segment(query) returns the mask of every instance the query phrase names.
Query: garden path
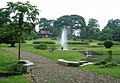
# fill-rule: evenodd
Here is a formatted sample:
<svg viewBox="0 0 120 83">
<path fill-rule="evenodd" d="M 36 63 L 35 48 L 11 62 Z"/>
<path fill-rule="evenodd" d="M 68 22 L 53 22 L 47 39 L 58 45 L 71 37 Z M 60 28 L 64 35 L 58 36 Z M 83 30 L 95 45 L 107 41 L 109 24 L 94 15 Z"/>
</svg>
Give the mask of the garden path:
<svg viewBox="0 0 120 83">
<path fill-rule="evenodd" d="M 35 63 L 35 69 L 34 67 L 33 72 L 35 77 L 36 83 L 120 83 L 120 79 L 118 79 L 102 75 L 98 75 L 93 73 L 81 70 L 75 67 L 68 67 L 60 65 L 53 61 L 49 59 L 42 56 L 36 55 L 28 52 L 22 51 L 21 52 L 21 58 L 25 60 L 26 59 L 34 63 Z M 16 54 L 18 53 L 17 50 L 12 50 L 14 49 L 7 48 L 6 50 L 10 51 Z"/>
</svg>

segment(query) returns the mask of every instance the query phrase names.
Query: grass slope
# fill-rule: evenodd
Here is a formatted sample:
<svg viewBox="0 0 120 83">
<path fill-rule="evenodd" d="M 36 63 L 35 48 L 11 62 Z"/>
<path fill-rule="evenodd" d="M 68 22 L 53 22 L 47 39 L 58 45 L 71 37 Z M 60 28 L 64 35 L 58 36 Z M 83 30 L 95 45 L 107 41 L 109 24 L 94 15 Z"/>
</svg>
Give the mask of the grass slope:
<svg viewBox="0 0 120 83">
<path fill-rule="evenodd" d="M 6 78 L 2 78 L 0 79 L 0 83 L 29 83 L 29 81 L 26 75 L 20 75 L 18 76 L 13 76 Z"/>
<path fill-rule="evenodd" d="M 88 66 L 80 67 L 80 69 L 85 70 L 99 74 L 110 76 L 116 78 L 120 78 L 120 65 L 118 66 L 116 66 L 108 68 L 100 68 L 100 66 L 90 65 L 86 65 Z"/>
<path fill-rule="evenodd" d="M 0 49 L 0 72 L 4 72 L 15 71 L 16 65 L 18 61 L 17 56 L 14 54 L 10 52 Z M 20 75 L 18 76 L 13 76 L 6 78 L 0 78 L 0 83 L 29 83 L 29 80 L 28 80 L 26 75 Z"/>
<path fill-rule="evenodd" d="M 0 49 L 0 71 L 14 71 L 16 65 L 18 61 L 17 58 L 17 56 L 12 53 L 9 52 L 4 50 Z"/>
<path fill-rule="evenodd" d="M 26 45 L 28 46 L 23 45 L 25 46 L 22 48 L 22 49 L 26 51 L 31 52 L 35 54 L 37 54 L 51 59 L 55 61 L 57 61 L 57 60 L 62 58 L 63 59 L 73 61 L 81 60 L 79 59 L 85 58 L 85 56 L 81 54 L 77 51 L 69 50 L 55 50 L 52 52 L 51 52 L 48 50 L 43 50 L 35 49 L 33 45 L 31 46 Z"/>
</svg>

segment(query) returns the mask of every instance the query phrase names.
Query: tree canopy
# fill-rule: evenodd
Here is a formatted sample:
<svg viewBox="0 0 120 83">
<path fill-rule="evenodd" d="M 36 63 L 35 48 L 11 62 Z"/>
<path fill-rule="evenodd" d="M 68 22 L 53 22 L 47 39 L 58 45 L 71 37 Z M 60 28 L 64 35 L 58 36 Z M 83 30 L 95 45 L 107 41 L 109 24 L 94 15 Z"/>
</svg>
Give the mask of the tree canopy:
<svg viewBox="0 0 120 83">
<path fill-rule="evenodd" d="M 120 32 L 119 34 L 120 28 L 120 19 L 110 19 L 105 27 L 100 34 L 100 39 L 103 40 L 109 40 L 120 41 Z"/>
<path fill-rule="evenodd" d="M 36 6 L 32 5 L 27 1 L 28 2 L 24 3 L 18 1 L 18 2 L 15 3 L 11 2 L 7 2 L 7 4 L 6 8 L 2 8 L 1 11 L 1 12 L 5 12 L 3 14 L 4 17 L 1 18 L 5 21 L 4 22 L 2 25 L 2 29 L 1 27 L 2 30 L 1 29 L 0 33 L 2 33 L 0 36 L 0 40 L 3 40 L 3 38 L 8 40 L 11 41 L 11 42 L 2 41 L 1 43 L 8 43 L 12 44 L 11 43 L 13 40 L 15 44 L 18 40 L 17 39 L 19 38 L 16 38 L 16 34 L 18 37 L 19 33 L 19 28 L 21 27 L 18 27 L 20 23 L 22 23 L 22 27 L 21 28 L 22 32 L 29 33 L 30 33 L 30 31 L 35 29 L 35 25 L 39 22 L 38 21 L 37 15 L 39 15 L 39 11 Z M 22 16 L 22 18 L 21 18 L 23 22 L 18 22 L 20 21 L 20 17 L 18 16 Z M 11 33 L 8 33 L 7 31 L 10 30 L 9 32 Z M 4 31 L 4 33 L 1 32 L 1 31 Z M 6 33 L 8 34 L 3 34 L 5 33 Z M 11 28 L 13 29 L 10 29 Z M 9 36 L 11 37 L 8 37 Z"/>
</svg>

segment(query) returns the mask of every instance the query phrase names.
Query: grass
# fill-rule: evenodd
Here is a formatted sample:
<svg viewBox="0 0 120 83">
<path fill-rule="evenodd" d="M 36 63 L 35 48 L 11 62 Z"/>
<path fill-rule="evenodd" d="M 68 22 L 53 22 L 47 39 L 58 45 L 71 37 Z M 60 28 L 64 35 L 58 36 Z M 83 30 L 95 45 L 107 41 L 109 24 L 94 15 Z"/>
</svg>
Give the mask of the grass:
<svg viewBox="0 0 120 83">
<path fill-rule="evenodd" d="M 0 71 L 14 71 L 15 68 L 18 61 L 17 58 L 17 56 L 10 52 L 0 49 Z"/>
<path fill-rule="evenodd" d="M 93 47 L 89 47 L 88 45 L 87 49 L 90 50 L 96 51 L 104 54 L 108 54 L 108 51 L 111 50 L 112 52 L 112 54 L 117 55 L 115 54 L 120 55 L 119 47 L 120 48 L 119 46 L 114 46 L 110 49 L 108 49 L 103 46 Z"/>
<path fill-rule="evenodd" d="M 26 40 L 26 43 L 29 44 L 33 44 L 34 41 L 45 41 L 56 42 L 54 43 L 59 44 L 59 40 L 51 40 L 51 38 L 41 38 L 37 39 L 31 40 Z"/>
<path fill-rule="evenodd" d="M 52 40 L 49 38 L 50 39 L 46 38 L 42 38 L 40 39 L 34 40 L 30 41 L 32 40 L 27 40 L 27 43 L 26 44 L 22 44 L 22 50 L 34 53 L 34 54 L 38 54 L 38 55 L 46 57 L 51 59 L 55 61 L 56 61 L 61 58 L 66 60 L 75 61 L 79 60 L 83 58 L 85 58 L 85 56 L 81 54 L 77 51 L 73 50 L 56 50 L 52 52 L 50 52 L 47 50 L 39 50 L 34 48 L 35 45 L 32 44 L 33 41 L 52 41 L 56 42 L 56 47 L 59 48 L 61 47 L 58 45 L 59 41 L 57 40 Z M 108 51 L 111 50 L 112 50 L 113 58 L 113 62 L 120 62 L 120 56 L 119 45 L 117 46 L 114 45 L 111 49 L 107 49 L 102 45 L 97 45 L 96 43 L 100 41 L 94 41 L 92 42 L 88 45 L 71 45 L 67 46 L 70 48 L 74 48 L 88 50 L 96 51 L 101 53 L 105 55 L 98 57 L 97 58 L 98 62 L 99 61 L 103 59 L 105 59 L 109 56 L 106 55 L 108 55 Z M 119 78 L 120 78 L 120 66 L 116 66 L 111 68 L 101 68 L 98 66 L 93 65 L 90 65 L 82 67 L 79 68 L 85 70 L 99 74 L 107 75 L 112 77 Z M 5 47 L 5 45 L 1 45 L 1 47 Z M 18 45 L 17 46 L 18 48 Z"/>
<path fill-rule="evenodd" d="M 112 55 L 112 62 L 115 62 L 120 64 L 120 55 Z M 104 60 L 108 59 L 109 55 L 104 55 L 102 56 L 98 56 L 96 60 L 96 61 L 101 62 L 99 61 Z"/>
<path fill-rule="evenodd" d="M 80 69 L 85 70 L 99 74 L 110 76 L 116 78 L 120 78 L 120 65 L 118 66 L 116 66 L 108 68 L 100 68 L 100 66 L 90 65 L 86 65 L 88 66 L 80 67 Z"/>
<path fill-rule="evenodd" d="M 34 45 L 32 45 L 28 44 L 30 45 L 27 44 L 22 45 L 25 47 L 21 48 L 26 51 L 32 52 L 32 53 L 44 56 L 45 57 L 49 58 L 55 61 L 57 61 L 57 60 L 62 58 L 63 59 L 73 61 L 81 60 L 79 59 L 85 58 L 85 56 L 81 54 L 77 51 L 69 50 L 55 50 L 52 52 L 51 52 L 48 50 L 42 50 L 36 49 L 35 50 Z"/>
<path fill-rule="evenodd" d="M 17 76 L 13 76 L 6 78 L 0 78 L 0 83 L 29 83 L 29 81 L 26 75 L 21 75 Z"/>
<path fill-rule="evenodd" d="M 8 72 L 13 71 L 14 73 L 16 66 L 16 65 L 18 61 L 17 56 L 14 54 L 5 50 L 0 49 L 0 72 Z M 0 78 L 0 83 L 29 83 L 29 80 L 28 80 L 26 75 L 20 75 L 18 76 L 13 76 L 6 78 Z"/>
<path fill-rule="evenodd" d="M 80 54 L 76 51 L 71 50 L 67 51 L 66 50 L 64 51 L 57 50 L 53 52 L 49 52 L 48 50 L 37 50 L 33 48 L 34 46 L 35 45 L 31 45 L 25 46 L 25 44 L 23 48 L 26 52 L 27 51 L 40 55 L 41 55 L 45 57 L 47 57 L 51 59 L 56 61 L 57 59 L 62 58 L 68 60 L 77 60 L 81 58 L 84 58 L 84 56 Z M 108 51 L 111 50 L 112 50 L 113 57 L 112 61 L 115 62 L 120 62 L 120 55 L 119 46 L 114 46 L 110 49 L 106 49 L 103 45 L 97 45 L 96 42 L 93 42 L 88 45 L 71 45 L 67 46 L 70 48 L 74 48 L 87 50 L 91 50 L 99 52 L 105 54 L 105 55 L 98 57 L 97 60 L 100 61 L 100 60 L 108 58 Z M 116 66 L 111 68 L 100 68 L 100 66 L 91 65 L 87 65 L 89 66 L 80 67 L 80 69 L 85 70 L 99 74 L 110 76 L 116 78 L 120 78 L 120 73 L 119 69 L 120 71 L 120 66 Z M 97 42 L 99 42 L 98 40 Z"/>
</svg>

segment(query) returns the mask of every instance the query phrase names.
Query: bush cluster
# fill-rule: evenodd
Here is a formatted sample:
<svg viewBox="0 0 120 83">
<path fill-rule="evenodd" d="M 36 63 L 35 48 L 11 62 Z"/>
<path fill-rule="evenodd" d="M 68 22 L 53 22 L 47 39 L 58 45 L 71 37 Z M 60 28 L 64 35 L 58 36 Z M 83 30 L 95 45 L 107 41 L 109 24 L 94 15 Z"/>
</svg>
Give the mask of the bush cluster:
<svg viewBox="0 0 120 83">
<path fill-rule="evenodd" d="M 46 50 L 47 49 L 47 45 L 43 43 L 43 44 L 36 45 L 34 48 L 42 50 Z"/>
<path fill-rule="evenodd" d="M 42 44 L 40 43 L 49 44 L 55 44 L 55 42 L 45 41 L 34 41 L 33 44 Z"/>
<path fill-rule="evenodd" d="M 100 68 L 104 68 L 109 67 L 118 66 L 118 64 L 114 62 L 108 62 L 104 60 L 100 60 L 102 61 L 95 63 L 95 65 L 101 65 Z"/>
<path fill-rule="evenodd" d="M 113 42 L 111 41 L 106 41 L 105 40 L 104 45 L 106 48 L 111 48 L 113 46 Z"/>
<path fill-rule="evenodd" d="M 120 45 L 120 43 L 114 42 L 113 45 Z M 104 45 L 104 43 L 97 43 L 97 45 Z"/>
<path fill-rule="evenodd" d="M 95 65 L 104 65 L 108 63 L 104 60 L 100 60 L 102 61 L 95 63 Z"/>
<path fill-rule="evenodd" d="M 118 64 L 114 62 L 109 62 L 111 63 L 108 63 L 104 66 L 107 67 L 118 66 Z"/>
<path fill-rule="evenodd" d="M 104 43 L 97 43 L 97 45 L 104 45 Z"/>
<path fill-rule="evenodd" d="M 84 45 L 88 45 L 90 43 L 84 42 L 67 42 L 67 44 L 72 44 L 77 45 L 75 44 Z"/>
<path fill-rule="evenodd" d="M 114 45 L 120 45 L 120 43 L 115 42 L 115 43 L 112 44 Z"/>
</svg>

